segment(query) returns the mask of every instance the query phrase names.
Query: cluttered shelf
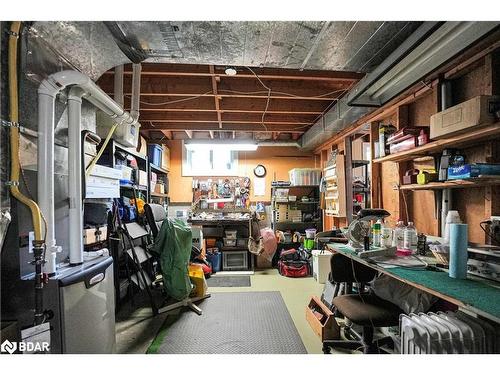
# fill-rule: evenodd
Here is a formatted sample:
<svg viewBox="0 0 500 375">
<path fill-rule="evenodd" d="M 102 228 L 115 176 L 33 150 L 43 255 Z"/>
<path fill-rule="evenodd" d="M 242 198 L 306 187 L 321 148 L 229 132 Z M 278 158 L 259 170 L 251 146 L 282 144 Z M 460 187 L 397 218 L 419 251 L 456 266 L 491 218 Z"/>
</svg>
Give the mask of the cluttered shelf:
<svg viewBox="0 0 500 375">
<path fill-rule="evenodd" d="M 168 174 L 169 172 L 169 170 L 158 166 L 152 163 L 150 163 L 150 168 L 154 171 L 158 173 Z"/>
<path fill-rule="evenodd" d="M 144 191 L 146 191 L 149 189 L 145 186 L 140 185 L 124 184 L 120 184 L 120 188 L 127 189 L 132 189 Z"/>
<path fill-rule="evenodd" d="M 464 180 L 452 180 L 441 182 L 431 182 L 423 185 L 419 184 L 414 184 L 402 185 L 394 189 L 407 190 L 436 190 L 443 189 L 472 188 L 490 186 L 496 185 L 500 185 L 500 176 L 488 176 L 486 177 L 482 177 L 472 178 Z"/>
<path fill-rule="evenodd" d="M 433 141 L 421 146 L 413 148 L 409 150 L 399 152 L 382 157 L 373 159 L 373 163 L 381 163 L 390 161 L 397 162 L 406 161 L 438 153 L 447 148 L 452 147 L 456 148 L 474 145 L 476 143 L 490 139 L 492 137 L 500 135 L 500 122 L 496 122 L 496 123 L 465 133 Z"/>
<path fill-rule="evenodd" d="M 168 197 L 168 194 L 155 192 L 150 192 L 150 195 L 154 197 L 159 197 L 164 198 Z"/>
</svg>

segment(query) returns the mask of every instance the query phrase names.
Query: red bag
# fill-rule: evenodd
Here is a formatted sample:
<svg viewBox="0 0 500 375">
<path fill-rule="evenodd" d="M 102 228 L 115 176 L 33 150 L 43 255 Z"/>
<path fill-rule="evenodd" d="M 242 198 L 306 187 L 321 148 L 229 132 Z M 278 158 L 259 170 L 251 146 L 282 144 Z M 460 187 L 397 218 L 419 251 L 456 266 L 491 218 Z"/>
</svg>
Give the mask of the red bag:
<svg viewBox="0 0 500 375">
<path fill-rule="evenodd" d="M 309 276 L 309 267 L 307 263 L 301 262 L 292 262 L 278 261 L 278 268 L 280 275 L 293 278 L 305 277 Z"/>
</svg>

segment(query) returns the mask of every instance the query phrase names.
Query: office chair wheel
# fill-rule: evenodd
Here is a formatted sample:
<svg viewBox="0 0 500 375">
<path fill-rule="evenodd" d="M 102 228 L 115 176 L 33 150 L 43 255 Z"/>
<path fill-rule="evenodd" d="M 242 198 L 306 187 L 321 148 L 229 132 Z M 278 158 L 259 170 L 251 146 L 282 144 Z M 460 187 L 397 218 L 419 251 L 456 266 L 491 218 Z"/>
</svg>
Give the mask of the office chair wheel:
<svg viewBox="0 0 500 375">
<path fill-rule="evenodd" d="M 328 345 L 324 344 L 323 345 L 322 350 L 324 354 L 331 354 L 331 349 Z"/>
</svg>

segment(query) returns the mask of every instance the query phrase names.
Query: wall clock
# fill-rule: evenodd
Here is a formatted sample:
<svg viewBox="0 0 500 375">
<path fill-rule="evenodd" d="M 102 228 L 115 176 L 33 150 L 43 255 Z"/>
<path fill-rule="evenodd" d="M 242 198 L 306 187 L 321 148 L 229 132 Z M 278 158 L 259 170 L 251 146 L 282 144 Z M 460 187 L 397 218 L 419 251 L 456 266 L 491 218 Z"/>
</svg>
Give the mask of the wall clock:
<svg viewBox="0 0 500 375">
<path fill-rule="evenodd" d="M 260 164 L 256 166 L 254 170 L 254 175 L 257 177 L 263 177 L 265 176 L 267 172 L 265 167 L 262 165 Z"/>
</svg>

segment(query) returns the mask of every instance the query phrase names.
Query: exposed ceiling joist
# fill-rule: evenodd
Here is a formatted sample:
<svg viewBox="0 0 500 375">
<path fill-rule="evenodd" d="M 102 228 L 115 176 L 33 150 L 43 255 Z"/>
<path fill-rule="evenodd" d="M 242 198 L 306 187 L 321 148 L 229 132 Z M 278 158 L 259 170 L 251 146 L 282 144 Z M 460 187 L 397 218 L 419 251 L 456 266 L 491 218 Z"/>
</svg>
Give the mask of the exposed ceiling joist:
<svg viewBox="0 0 500 375">
<path fill-rule="evenodd" d="M 287 95 L 280 95 L 272 94 L 270 98 L 272 101 L 273 99 L 280 100 L 289 100 L 312 101 L 323 101 L 330 102 L 338 98 L 338 96 L 307 96 L 293 95 L 295 96 Z M 141 97 L 193 97 L 198 94 L 188 93 L 158 92 L 141 92 Z M 219 91 L 218 96 L 222 98 L 241 98 L 258 99 L 267 100 L 267 95 L 259 95 L 247 93 L 237 94 L 236 93 L 230 94 L 224 94 Z M 199 94 L 200 97 L 213 97 L 216 95 L 209 93 Z M 131 91 L 124 94 L 125 95 L 131 98 Z M 106 93 L 111 96 L 114 94 L 111 90 Z"/>
<path fill-rule="evenodd" d="M 210 64 L 209 68 L 211 75 L 212 89 L 214 96 L 215 110 L 217 114 L 217 119 L 219 124 L 219 128 L 222 129 L 222 122 L 220 109 L 218 93 L 217 84 L 217 78 L 214 74 L 214 66 Z"/>
<path fill-rule="evenodd" d="M 280 124 L 271 126 L 269 125 L 265 129 L 260 123 L 248 124 L 229 123 L 224 125 L 224 131 L 231 131 L 247 132 L 262 133 L 282 132 L 291 133 L 304 133 L 307 127 L 299 125 Z M 152 126 L 145 125 L 141 126 L 141 130 L 148 131 L 158 131 L 162 130 L 177 131 L 184 131 L 189 128 L 188 132 L 199 131 L 205 132 L 214 131 L 220 131 L 217 122 L 207 123 L 189 123 L 185 124 L 176 122 L 174 123 L 159 123 Z"/>
</svg>

